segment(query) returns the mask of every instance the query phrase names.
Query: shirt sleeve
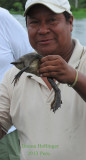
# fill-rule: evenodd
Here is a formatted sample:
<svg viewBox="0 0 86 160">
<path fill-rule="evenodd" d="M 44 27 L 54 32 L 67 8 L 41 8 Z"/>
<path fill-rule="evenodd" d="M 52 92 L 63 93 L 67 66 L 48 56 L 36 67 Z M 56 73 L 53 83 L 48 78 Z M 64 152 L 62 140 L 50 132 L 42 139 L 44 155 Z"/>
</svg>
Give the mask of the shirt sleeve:
<svg viewBox="0 0 86 160">
<path fill-rule="evenodd" d="M 86 47 L 84 53 L 84 54 L 81 59 L 80 61 L 79 70 L 80 71 L 85 75 L 86 75 Z"/>
<path fill-rule="evenodd" d="M 10 95 L 11 93 L 10 92 L 8 80 L 8 76 L 7 75 L 9 74 L 6 74 L 1 84 L 0 85 L 0 121 L 2 128 L 3 129 L 7 132 L 12 125 L 12 122 L 10 114 Z"/>
</svg>

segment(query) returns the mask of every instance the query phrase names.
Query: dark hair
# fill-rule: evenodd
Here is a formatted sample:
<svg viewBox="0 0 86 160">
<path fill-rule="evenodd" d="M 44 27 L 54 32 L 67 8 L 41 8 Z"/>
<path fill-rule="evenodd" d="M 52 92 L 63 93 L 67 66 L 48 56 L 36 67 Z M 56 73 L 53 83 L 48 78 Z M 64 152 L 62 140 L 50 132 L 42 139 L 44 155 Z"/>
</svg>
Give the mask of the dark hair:
<svg viewBox="0 0 86 160">
<path fill-rule="evenodd" d="M 27 14 L 25 17 L 26 27 L 27 25 Z"/>
<path fill-rule="evenodd" d="M 70 14 L 66 11 L 64 11 L 63 14 L 64 15 L 67 22 L 69 22 L 69 18 L 70 19 L 72 15 Z"/>
</svg>

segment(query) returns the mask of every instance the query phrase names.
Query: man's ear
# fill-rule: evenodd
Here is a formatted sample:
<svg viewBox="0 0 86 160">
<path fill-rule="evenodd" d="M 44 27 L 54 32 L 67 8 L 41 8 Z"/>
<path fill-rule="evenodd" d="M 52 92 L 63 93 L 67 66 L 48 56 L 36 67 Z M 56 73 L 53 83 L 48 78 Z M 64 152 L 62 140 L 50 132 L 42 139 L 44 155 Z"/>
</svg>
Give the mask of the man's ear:
<svg viewBox="0 0 86 160">
<path fill-rule="evenodd" d="M 70 26 L 70 30 L 72 33 L 73 29 L 73 16 L 71 16 L 69 20 Z"/>
</svg>

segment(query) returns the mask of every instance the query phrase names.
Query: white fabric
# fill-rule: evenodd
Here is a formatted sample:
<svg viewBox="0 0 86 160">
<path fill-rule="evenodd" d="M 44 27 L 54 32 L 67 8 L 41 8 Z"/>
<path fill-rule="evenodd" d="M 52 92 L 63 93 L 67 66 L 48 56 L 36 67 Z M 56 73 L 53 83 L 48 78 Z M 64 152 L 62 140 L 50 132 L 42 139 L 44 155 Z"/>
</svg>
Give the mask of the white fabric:
<svg viewBox="0 0 86 160">
<path fill-rule="evenodd" d="M 14 66 L 6 75 L 0 87 L 0 121 L 7 130 L 13 123 L 18 130 L 19 134 L 20 141 L 21 147 L 21 160 L 86 160 L 86 104 L 80 96 L 76 93 L 74 89 L 70 87 L 66 84 L 60 84 L 59 87 L 61 89 L 62 103 L 61 107 L 54 113 L 50 109 L 50 105 L 53 100 L 54 96 L 54 91 L 49 89 L 48 87 L 42 79 L 32 74 L 32 78 L 27 77 L 31 74 L 24 72 L 15 86 L 11 83 L 14 77 L 19 71 Z M 79 70 L 86 75 L 86 47 L 84 54 L 80 60 L 83 49 L 83 45 L 82 47 L 79 42 L 75 40 L 76 45 L 71 58 L 68 64 L 75 68 L 79 65 Z"/>
<path fill-rule="evenodd" d="M 27 32 L 25 30 L 17 20 L 5 9 L 0 7 L 0 81 L 1 81 L 3 77 L 5 72 L 11 67 L 11 64 L 10 63 L 14 61 L 20 57 L 21 56 L 28 53 L 33 51 L 33 50 L 29 43 Z"/>
<path fill-rule="evenodd" d="M 27 0 L 26 4 L 25 5 L 25 11 L 24 15 L 26 15 L 26 14 L 30 7 L 31 7 L 36 4 L 41 4 L 47 7 L 51 10 L 56 13 L 61 13 L 65 11 L 66 11 L 71 14 L 73 13 L 70 11 L 70 5 L 68 0 Z"/>
</svg>

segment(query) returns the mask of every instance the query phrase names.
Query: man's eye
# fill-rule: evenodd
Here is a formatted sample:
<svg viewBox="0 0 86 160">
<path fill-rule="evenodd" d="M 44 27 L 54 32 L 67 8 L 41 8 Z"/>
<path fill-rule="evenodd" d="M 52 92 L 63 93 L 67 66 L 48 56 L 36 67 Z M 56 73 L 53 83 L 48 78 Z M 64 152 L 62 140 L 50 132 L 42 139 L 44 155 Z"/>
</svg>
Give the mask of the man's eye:
<svg viewBox="0 0 86 160">
<path fill-rule="evenodd" d="M 50 25 L 54 25 L 59 23 L 59 20 L 56 18 L 50 18 L 48 21 L 48 22 Z"/>
<path fill-rule="evenodd" d="M 57 21 L 56 20 L 55 18 L 52 18 L 48 21 L 53 22 Z"/>
<path fill-rule="evenodd" d="M 37 24 L 39 22 L 37 21 L 31 21 L 30 24 Z"/>
<path fill-rule="evenodd" d="M 52 17 L 51 21 L 55 21 L 57 19 L 53 18 Z"/>
</svg>

